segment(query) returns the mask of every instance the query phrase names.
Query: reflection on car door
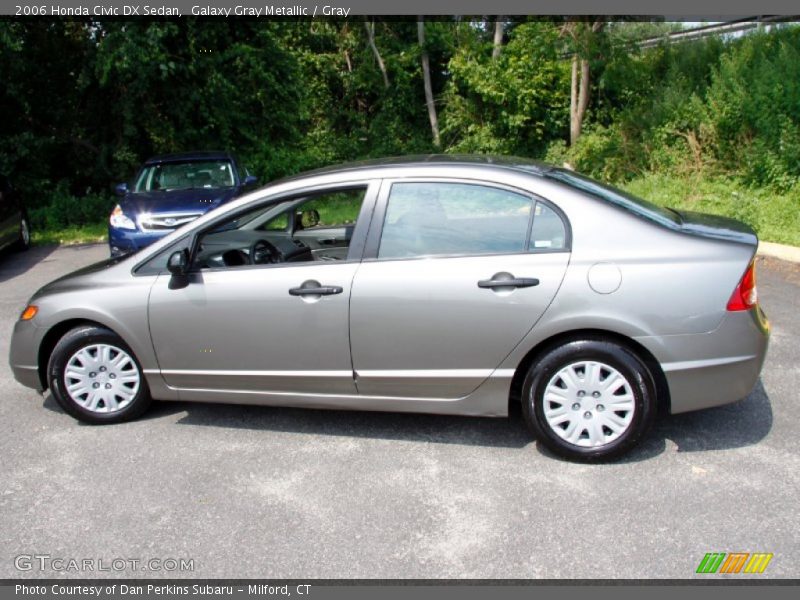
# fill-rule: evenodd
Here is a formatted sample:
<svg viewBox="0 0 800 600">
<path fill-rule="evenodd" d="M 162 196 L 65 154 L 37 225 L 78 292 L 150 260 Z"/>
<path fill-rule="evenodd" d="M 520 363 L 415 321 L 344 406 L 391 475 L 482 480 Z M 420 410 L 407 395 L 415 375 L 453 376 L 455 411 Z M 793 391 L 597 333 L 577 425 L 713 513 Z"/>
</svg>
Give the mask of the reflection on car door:
<svg viewBox="0 0 800 600">
<path fill-rule="evenodd" d="M 457 398 L 470 394 L 488 377 L 537 322 L 554 298 L 564 276 L 569 258 L 568 226 L 559 219 L 560 228 L 553 229 L 551 220 L 546 234 L 529 222 L 555 215 L 555 211 L 523 194 L 502 189 L 448 182 L 385 182 L 373 222 L 367 252 L 375 255 L 365 258 L 354 279 L 351 303 L 351 345 L 357 388 L 361 394 L 383 396 Z M 376 227 L 383 222 L 382 235 L 376 242 Z M 528 252 L 528 248 L 540 248 L 541 252 Z"/>
<path fill-rule="evenodd" d="M 182 289 L 170 289 L 170 275 L 160 275 L 151 292 L 150 305 L 150 322 L 152 337 L 162 375 L 169 386 L 181 389 L 181 398 L 193 398 L 191 391 L 216 390 L 221 393 L 286 392 L 347 394 L 355 392 L 348 342 L 348 307 L 351 282 L 358 263 L 302 263 L 292 266 L 216 270 L 194 274 L 189 285 Z M 289 290 L 300 287 L 306 281 L 316 281 L 323 285 L 341 288 L 341 293 L 322 296 L 291 296 Z"/>
</svg>

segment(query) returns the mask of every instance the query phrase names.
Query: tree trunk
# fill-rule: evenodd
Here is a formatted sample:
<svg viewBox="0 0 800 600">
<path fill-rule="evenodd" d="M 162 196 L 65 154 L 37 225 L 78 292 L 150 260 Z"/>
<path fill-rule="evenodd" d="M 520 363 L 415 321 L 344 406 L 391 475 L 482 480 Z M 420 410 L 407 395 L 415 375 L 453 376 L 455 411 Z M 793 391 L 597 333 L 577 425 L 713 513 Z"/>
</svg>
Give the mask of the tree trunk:
<svg viewBox="0 0 800 600">
<path fill-rule="evenodd" d="M 596 51 L 592 49 L 597 35 L 605 28 L 605 22 L 602 18 L 591 23 L 590 29 L 585 23 L 571 22 L 562 27 L 562 34 L 566 34 L 573 38 L 574 46 L 574 52 L 572 59 L 570 106 L 570 146 L 574 145 L 577 141 L 581 134 L 583 121 L 588 107 L 591 81 L 589 59 Z"/>
<path fill-rule="evenodd" d="M 426 103 L 432 132 L 434 147 L 440 147 L 440 136 L 438 124 L 438 120 L 433 95 L 430 71 L 429 57 L 425 45 L 425 30 L 424 21 L 420 15 L 418 22 L 418 39 L 421 51 L 421 55 Z"/>
<path fill-rule="evenodd" d="M 495 60 L 499 57 L 502 48 L 503 30 L 502 16 L 498 15 L 496 18 L 494 26 L 493 48 L 492 55 L 492 59 Z"/>
<path fill-rule="evenodd" d="M 577 109 L 578 87 L 578 67 L 579 59 L 576 53 L 572 55 L 571 75 L 570 102 L 570 146 L 573 146 L 580 134 L 580 127 L 577 122 Z"/>
<path fill-rule="evenodd" d="M 579 58 L 575 53 L 572 60 L 571 94 L 570 97 L 570 146 L 574 145 L 577 141 L 582 131 L 582 123 L 588 106 L 589 98 L 590 74 L 589 61 L 585 59 Z"/>
<path fill-rule="evenodd" d="M 387 71 L 384 62 L 375 42 L 375 26 L 374 21 L 365 21 L 365 27 L 367 31 L 368 38 L 368 42 L 376 59 L 383 78 L 385 89 L 389 89 L 390 85 Z"/>
<path fill-rule="evenodd" d="M 581 125 L 589 103 L 590 82 L 590 70 L 589 61 L 584 58 L 580 60 L 580 86 L 578 100 L 578 116 L 579 130 Z"/>
</svg>

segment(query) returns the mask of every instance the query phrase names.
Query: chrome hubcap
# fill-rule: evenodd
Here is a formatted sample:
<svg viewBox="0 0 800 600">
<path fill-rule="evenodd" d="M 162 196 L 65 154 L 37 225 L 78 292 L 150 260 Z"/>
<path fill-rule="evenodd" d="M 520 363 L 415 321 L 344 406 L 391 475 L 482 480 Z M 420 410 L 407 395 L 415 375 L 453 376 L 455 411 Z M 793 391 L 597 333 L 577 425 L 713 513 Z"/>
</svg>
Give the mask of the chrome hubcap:
<svg viewBox="0 0 800 600">
<path fill-rule="evenodd" d="M 138 368 L 130 355 L 115 346 L 104 344 L 97 344 L 82 348 L 73 354 L 67 363 L 64 374 L 67 392 L 71 399 L 84 408 L 96 413 L 109 413 L 124 409 L 135 397 L 140 387 L 140 374 Z"/>
<path fill-rule="evenodd" d="M 595 361 L 579 361 L 564 367 L 551 378 L 544 391 L 544 414 L 549 427 L 561 438 L 571 444 L 582 447 L 597 447 L 605 445 L 620 437 L 630 426 L 635 412 L 635 398 L 630 383 L 621 373 L 609 365 Z"/>
</svg>

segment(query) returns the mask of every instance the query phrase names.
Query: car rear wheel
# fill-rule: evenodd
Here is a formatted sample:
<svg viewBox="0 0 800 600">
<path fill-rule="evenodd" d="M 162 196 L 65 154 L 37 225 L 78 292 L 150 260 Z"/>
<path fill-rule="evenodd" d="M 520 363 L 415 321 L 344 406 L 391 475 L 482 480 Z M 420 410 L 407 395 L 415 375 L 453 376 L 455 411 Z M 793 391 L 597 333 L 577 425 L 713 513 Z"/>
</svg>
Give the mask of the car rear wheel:
<svg viewBox="0 0 800 600">
<path fill-rule="evenodd" d="M 635 353 L 620 345 L 607 341 L 587 339 L 569 342 L 548 351 L 530 367 L 523 386 L 522 405 L 525 419 L 539 441 L 554 453 L 569 459 L 585 461 L 598 461 L 614 459 L 625 453 L 638 443 L 652 425 L 655 414 L 656 394 L 653 379 L 648 369 Z"/>
<path fill-rule="evenodd" d="M 48 366 L 48 382 L 53 396 L 67 413 L 82 421 L 94 424 L 122 422 L 136 418 L 146 410 L 151 401 L 149 390 L 140 365 L 129 347 L 112 331 L 98 326 L 85 326 L 71 330 L 60 339 L 52 353 Z"/>
</svg>

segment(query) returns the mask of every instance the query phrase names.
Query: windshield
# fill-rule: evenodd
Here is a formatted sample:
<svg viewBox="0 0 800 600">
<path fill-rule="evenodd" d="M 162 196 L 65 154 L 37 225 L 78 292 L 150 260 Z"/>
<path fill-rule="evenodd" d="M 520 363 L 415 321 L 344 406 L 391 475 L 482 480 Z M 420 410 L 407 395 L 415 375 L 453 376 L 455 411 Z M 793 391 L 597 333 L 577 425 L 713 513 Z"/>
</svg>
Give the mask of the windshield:
<svg viewBox="0 0 800 600">
<path fill-rule="evenodd" d="M 675 211 L 658 206 L 648 201 L 609 185 L 604 184 L 573 172 L 560 169 L 555 169 L 544 173 L 546 177 L 554 179 L 634 213 L 667 226 L 674 227 L 681 224 L 681 220 Z"/>
<path fill-rule="evenodd" d="M 232 164 L 227 160 L 205 160 L 199 161 L 170 162 L 145 166 L 138 178 L 134 187 L 134 192 L 166 191 L 192 189 L 210 189 L 230 187 L 235 186 L 235 181 Z"/>
</svg>

